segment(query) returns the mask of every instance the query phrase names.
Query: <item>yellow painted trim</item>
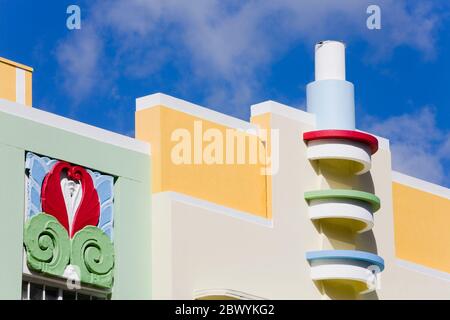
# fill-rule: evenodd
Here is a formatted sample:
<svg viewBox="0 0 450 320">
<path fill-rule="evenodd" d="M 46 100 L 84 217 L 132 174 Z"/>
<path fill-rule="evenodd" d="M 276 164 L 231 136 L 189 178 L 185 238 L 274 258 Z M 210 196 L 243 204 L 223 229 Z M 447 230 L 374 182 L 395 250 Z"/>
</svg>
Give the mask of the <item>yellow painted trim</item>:
<svg viewBox="0 0 450 320">
<path fill-rule="evenodd" d="M 272 214 L 268 210 L 267 177 L 261 174 L 262 164 L 251 164 L 247 162 L 243 164 L 236 163 L 232 164 L 221 163 L 208 164 L 204 163 L 176 164 L 172 161 L 171 154 L 174 147 L 178 142 L 171 139 L 174 131 L 178 129 L 186 130 L 194 138 L 196 123 L 201 122 L 203 133 L 210 129 L 217 130 L 224 138 L 228 129 L 235 134 L 242 134 L 246 140 L 250 139 L 250 135 L 217 123 L 202 119 L 201 115 L 195 116 L 162 105 L 136 111 L 136 138 L 150 143 L 152 147 L 152 188 L 153 192 L 171 191 L 178 192 L 265 218 L 270 218 Z M 264 145 L 258 140 L 258 147 L 265 149 Z M 224 142 L 223 154 L 226 154 L 226 147 Z M 190 149 L 194 150 L 194 140 Z M 195 157 L 193 150 L 191 160 Z M 247 149 L 250 145 L 246 141 Z M 205 142 L 203 148 L 209 143 Z"/>
<path fill-rule="evenodd" d="M 26 72 L 25 77 L 25 102 L 26 106 L 32 106 L 32 73 L 30 72 Z"/>
<path fill-rule="evenodd" d="M 16 67 L 8 64 L 0 63 L 0 98 L 16 102 Z"/>
<path fill-rule="evenodd" d="M 165 169 L 162 163 L 161 149 L 162 141 L 162 122 L 161 111 L 162 107 L 158 106 L 151 109 L 135 112 L 135 134 L 136 138 L 150 143 L 152 152 L 152 192 L 155 193 L 163 191 L 162 180 L 163 172 Z"/>
<path fill-rule="evenodd" d="M 17 74 L 18 69 L 24 70 L 25 78 L 25 105 L 32 106 L 32 75 L 33 69 L 29 67 L 4 58 L 0 58 L 0 98 L 16 102 L 17 97 L 16 96 Z"/>
<path fill-rule="evenodd" d="M 267 140 L 265 141 L 266 147 L 266 164 L 268 158 L 271 154 L 272 150 L 271 149 L 271 145 L 272 141 L 270 132 L 271 128 L 271 120 L 272 118 L 270 113 L 265 113 L 251 118 L 251 123 L 258 125 L 262 129 L 267 130 Z M 265 178 L 266 198 L 267 216 L 268 220 L 272 218 L 272 175 L 266 175 Z"/>
<path fill-rule="evenodd" d="M 394 181 L 393 186 L 393 200 L 395 240 L 396 256 L 401 259 L 409 261 L 442 271 L 450 273 L 450 251 L 448 247 L 450 243 L 450 200 Z"/>
<path fill-rule="evenodd" d="M 19 68 L 29 72 L 33 72 L 34 70 L 33 68 L 20 63 L 15 62 L 11 60 L 1 57 L 0 58 L 0 62 L 6 64 L 10 65 L 11 66 Z"/>
</svg>

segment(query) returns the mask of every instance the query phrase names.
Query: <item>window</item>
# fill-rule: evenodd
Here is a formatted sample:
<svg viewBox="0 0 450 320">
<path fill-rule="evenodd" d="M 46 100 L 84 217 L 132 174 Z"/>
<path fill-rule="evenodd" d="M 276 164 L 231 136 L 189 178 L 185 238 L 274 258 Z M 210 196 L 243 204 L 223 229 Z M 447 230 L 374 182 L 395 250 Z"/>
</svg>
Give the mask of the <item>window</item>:
<svg viewBox="0 0 450 320">
<path fill-rule="evenodd" d="M 228 289 L 207 289 L 205 290 L 198 290 L 194 292 L 194 300 L 266 300 L 266 299 L 246 293 L 234 290 Z"/>
<path fill-rule="evenodd" d="M 108 293 L 101 290 L 83 287 L 78 290 L 70 290 L 65 285 L 65 281 L 62 281 L 54 279 L 45 279 L 24 274 L 22 285 L 22 300 L 103 300 L 108 299 Z"/>
</svg>

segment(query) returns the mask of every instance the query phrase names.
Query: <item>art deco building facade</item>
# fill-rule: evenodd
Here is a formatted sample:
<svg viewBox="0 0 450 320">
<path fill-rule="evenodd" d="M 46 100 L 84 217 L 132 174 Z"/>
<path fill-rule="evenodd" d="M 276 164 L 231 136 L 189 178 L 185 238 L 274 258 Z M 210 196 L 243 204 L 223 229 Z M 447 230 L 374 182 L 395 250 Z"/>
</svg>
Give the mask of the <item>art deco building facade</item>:
<svg viewBox="0 0 450 320">
<path fill-rule="evenodd" d="M 450 292 L 450 190 L 392 170 L 389 140 L 355 129 L 354 85 L 345 78 L 345 47 L 341 42 L 326 41 L 316 44 L 316 77 L 306 88 L 307 112 L 269 100 L 251 107 L 251 119 L 245 121 L 160 93 L 136 99 L 136 140 L 32 108 L 31 89 L 32 69 L 4 59 L 0 60 L 0 217 L 0 242 L 3 247 L 0 268 L 0 299 L 380 299 L 449 299 Z"/>
</svg>

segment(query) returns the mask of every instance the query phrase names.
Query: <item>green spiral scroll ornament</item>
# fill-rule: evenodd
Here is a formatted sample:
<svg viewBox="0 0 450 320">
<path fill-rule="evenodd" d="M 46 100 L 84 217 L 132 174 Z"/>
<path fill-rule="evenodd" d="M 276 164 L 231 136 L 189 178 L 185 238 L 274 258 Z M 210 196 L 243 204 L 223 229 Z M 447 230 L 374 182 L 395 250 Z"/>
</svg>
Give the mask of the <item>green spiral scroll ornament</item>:
<svg viewBox="0 0 450 320">
<path fill-rule="evenodd" d="M 107 235 L 99 228 L 92 226 L 87 226 L 76 233 L 72 240 L 72 247 L 70 260 L 72 265 L 77 265 L 80 269 L 80 280 L 83 282 L 88 283 L 102 287 L 111 288 L 113 280 L 114 256 L 113 244 Z"/>
<path fill-rule="evenodd" d="M 70 255 L 70 241 L 67 231 L 58 221 L 55 217 L 44 213 L 39 213 L 25 223 L 24 238 L 24 242 L 27 254 L 27 264 L 30 269 L 44 273 L 58 276 L 62 275 L 69 261 Z"/>
</svg>

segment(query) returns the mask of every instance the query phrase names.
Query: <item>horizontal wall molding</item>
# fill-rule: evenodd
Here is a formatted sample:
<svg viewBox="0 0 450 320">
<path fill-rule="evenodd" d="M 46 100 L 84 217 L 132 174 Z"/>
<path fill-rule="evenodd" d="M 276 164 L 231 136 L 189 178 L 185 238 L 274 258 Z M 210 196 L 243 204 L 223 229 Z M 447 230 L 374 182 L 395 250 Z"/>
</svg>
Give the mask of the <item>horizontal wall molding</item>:
<svg viewBox="0 0 450 320">
<path fill-rule="evenodd" d="M 372 154 L 376 153 L 378 149 L 378 140 L 375 136 L 365 133 L 359 131 L 349 130 L 316 130 L 316 131 L 303 132 L 303 138 L 306 142 L 317 140 L 325 140 L 332 139 L 347 140 L 360 143 L 367 145 L 370 149 Z"/>
<path fill-rule="evenodd" d="M 171 191 L 166 191 L 162 192 L 154 193 L 153 192 L 152 197 L 166 196 L 172 201 L 178 202 L 198 207 L 204 209 L 233 218 L 260 225 L 266 227 L 273 228 L 273 220 L 260 217 L 253 214 L 238 210 L 237 210 L 201 199 L 177 192 Z"/>
<path fill-rule="evenodd" d="M 354 250 L 320 250 L 316 251 L 310 251 L 306 253 L 306 259 L 310 262 L 317 260 L 328 260 L 332 259 L 343 260 L 352 260 L 365 262 L 371 265 L 377 265 L 381 271 L 384 269 L 384 259 L 377 255 L 372 253 L 362 251 Z"/>
<path fill-rule="evenodd" d="M 333 199 L 345 199 L 358 200 L 366 202 L 371 204 L 374 212 L 380 209 L 380 199 L 374 194 L 357 190 L 341 189 L 328 189 L 326 190 L 309 191 L 304 193 L 305 200 Z"/>
<path fill-rule="evenodd" d="M 428 267 L 415 263 L 401 259 L 396 258 L 398 259 L 395 259 L 397 265 L 403 268 L 420 273 L 427 276 L 442 280 L 449 282 L 450 282 L 450 273 L 449 273 Z"/>
<path fill-rule="evenodd" d="M 141 97 L 136 99 L 136 111 L 142 110 L 155 107 L 162 106 L 172 109 L 206 120 L 232 128 L 247 130 L 258 130 L 258 126 L 252 124 L 243 120 L 218 112 L 184 100 L 180 99 L 161 93 L 157 93 Z"/>
<path fill-rule="evenodd" d="M 279 115 L 295 121 L 308 124 L 315 126 L 316 121 L 314 114 L 292 107 L 270 100 L 250 106 L 251 108 L 251 117 L 253 117 L 268 113 Z"/>
<path fill-rule="evenodd" d="M 11 60 L 1 57 L 0 58 L 0 62 L 7 64 L 14 67 L 19 68 L 21 69 L 29 72 L 33 72 L 33 68 L 28 66 Z"/>
<path fill-rule="evenodd" d="M 392 171 L 392 181 L 429 193 L 445 198 L 450 199 L 450 189 L 418 178 L 401 173 L 396 171 Z"/>
<path fill-rule="evenodd" d="M 81 136 L 101 142 L 113 145 L 117 147 L 145 154 L 150 154 L 150 144 L 122 135 L 106 130 L 102 129 L 77 121 L 73 120 L 34 108 L 27 107 L 21 104 L 12 102 L 4 99 L 0 99 L 0 112 L 15 116 L 41 124 L 59 129 Z"/>
</svg>

